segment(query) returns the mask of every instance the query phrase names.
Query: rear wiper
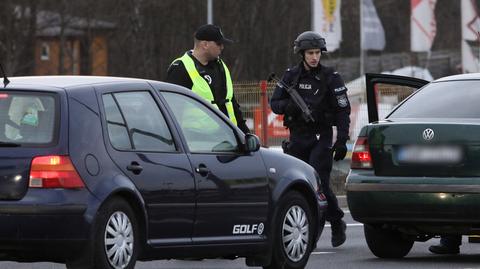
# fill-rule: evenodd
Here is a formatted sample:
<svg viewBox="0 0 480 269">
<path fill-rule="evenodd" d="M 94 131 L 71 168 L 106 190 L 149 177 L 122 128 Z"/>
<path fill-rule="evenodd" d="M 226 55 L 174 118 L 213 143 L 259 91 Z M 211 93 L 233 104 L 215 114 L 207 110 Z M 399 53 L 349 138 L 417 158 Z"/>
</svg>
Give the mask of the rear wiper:
<svg viewBox="0 0 480 269">
<path fill-rule="evenodd" d="M 0 141 L 0 147 L 20 147 L 21 145 L 21 144 L 10 142 L 4 142 Z"/>
</svg>

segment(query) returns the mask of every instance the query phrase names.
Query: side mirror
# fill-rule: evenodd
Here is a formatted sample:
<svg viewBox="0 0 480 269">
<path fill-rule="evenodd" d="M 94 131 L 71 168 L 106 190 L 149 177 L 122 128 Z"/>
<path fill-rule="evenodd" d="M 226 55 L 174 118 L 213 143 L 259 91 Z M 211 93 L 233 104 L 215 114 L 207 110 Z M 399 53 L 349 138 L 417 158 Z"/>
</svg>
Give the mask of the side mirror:
<svg viewBox="0 0 480 269">
<path fill-rule="evenodd" d="M 247 151 L 250 152 L 255 152 L 259 150 L 261 145 L 260 140 L 256 135 L 248 133 L 248 134 L 245 135 L 245 146 Z"/>
</svg>

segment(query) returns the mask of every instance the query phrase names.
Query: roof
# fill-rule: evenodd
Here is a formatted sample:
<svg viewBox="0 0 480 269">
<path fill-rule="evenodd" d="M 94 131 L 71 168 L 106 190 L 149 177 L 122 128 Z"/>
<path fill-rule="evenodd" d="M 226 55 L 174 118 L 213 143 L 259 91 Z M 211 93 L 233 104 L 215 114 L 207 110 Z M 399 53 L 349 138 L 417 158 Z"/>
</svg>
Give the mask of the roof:
<svg viewBox="0 0 480 269">
<path fill-rule="evenodd" d="M 158 81 L 138 78 L 117 77 L 107 76 L 28 76 L 24 77 L 9 77 L 10 83 L 3 89 L 3 82 L 0 86 L 0 90 L 12 90 L 10 89 L 18 90 L 53 91 L 57 92 L 60 91 L 82 91 L 84 90 L 83 86 L 91 87 L 97 85 L 102 85 L 116 83 L 142 83 L 145 85 L 150 84 L 153 88 L 162 92 L 173 92 L 180 93 L 191 96 L 198 96 L 190 90 L 182 86 L 165 82 Z M 209 103 L 202 98 L 198 98 L 202 102 Z"/>
<path fill-rule="evenodd" d="M 451 76 L 443 77 L 439 79 L 435 80 L 435 82 L 447 81 L 456 80 L 479 80 L 480 78 L 480 73 L 469 73 L 465 74 L 453 75 Z"/>
<path fill-rule="evenodd" d="M 119 77 L 103 76 L 27 76 L 25 77 L 9 77 L 10 83 L 6 87 L 13 87 L 25 85 L 29 85 L 47 87 L 66 88 L 79 86 L 83 85 L 104 84 L 108 83 L 131 82 L 146 82 L 161 83 L 161 82 L 144 79 L 134 78 Z"/>
<path fill-rule="evenodd" d="M 85 18 L 66 15 L 63 19 L 63 23 L 61 17 L 59 13 L 48 11 L 38 11 L 36 20 L 37 24 L 37 36 L 56 36 L 60 35 L 61 31 L 61 25 L 64 24 L 64 35 L 69 36 L 77 36 L 84 35 L 86 30 L 89 28 L 99 30 L 107 30 L 115 28 L 115 24 L 110 22 L 94 19 L 89 19 Z"/>
</svg>

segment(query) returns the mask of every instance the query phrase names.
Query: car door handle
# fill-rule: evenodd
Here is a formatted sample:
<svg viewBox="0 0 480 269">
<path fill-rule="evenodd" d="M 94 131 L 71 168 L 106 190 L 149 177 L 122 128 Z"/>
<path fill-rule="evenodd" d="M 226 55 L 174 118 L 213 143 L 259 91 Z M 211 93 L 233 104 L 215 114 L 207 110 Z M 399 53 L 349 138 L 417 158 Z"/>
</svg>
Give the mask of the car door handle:
<svg viewBox="0 0 480 269">
<path fill-rule="evenodd" d="M 127 170 L 131 171 L 133 174 L 137 175 L 141 173 L 143 169 L 143 167 L 136 162 L 131 162 L 131 164 L 127 166 Z"/>
<path fill-rule="evenodd" d="M 203 176 L 206 176 L 210 171 L 204 164 L 200 164 L 199 166 L 195 168 L 195 172 L 196 172 Z"/>
</svg>

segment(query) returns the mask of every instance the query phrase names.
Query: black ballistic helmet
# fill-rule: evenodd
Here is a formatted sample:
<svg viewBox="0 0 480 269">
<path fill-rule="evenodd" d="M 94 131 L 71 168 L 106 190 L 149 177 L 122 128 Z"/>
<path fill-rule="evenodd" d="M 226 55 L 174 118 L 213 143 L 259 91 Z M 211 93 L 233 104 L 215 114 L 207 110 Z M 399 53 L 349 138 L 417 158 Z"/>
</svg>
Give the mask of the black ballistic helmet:
<svg viewBox="0 0 480 269">
<path fill-rule="evenodd" d="M 294 42 L 294 52 L 295 54 L 299 53 L 303 53 L 303 51 L 310 49 L 320 49 L 322 53 L 327 51 L 325 39 L 321 37 L 318 33 L 311 31 L 307 31 L 302 33 L 298 36 Z"/>
</svg>

